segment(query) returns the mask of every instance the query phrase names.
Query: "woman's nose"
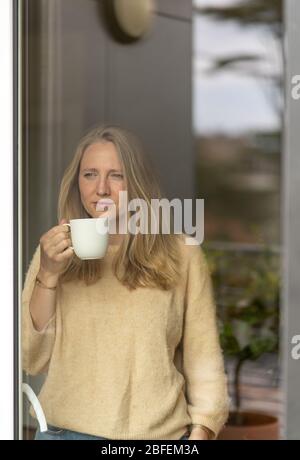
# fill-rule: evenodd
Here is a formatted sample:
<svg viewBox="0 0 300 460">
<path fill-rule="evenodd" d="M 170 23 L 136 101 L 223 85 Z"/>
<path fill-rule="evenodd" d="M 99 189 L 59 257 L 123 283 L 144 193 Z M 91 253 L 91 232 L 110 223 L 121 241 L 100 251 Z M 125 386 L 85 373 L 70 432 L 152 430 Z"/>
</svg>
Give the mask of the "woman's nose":
<svg viewBox="0 0 300 460">
<path fill-rule="evenodd" d="M 106 194 L 106 195 L 110 193 L 110 190 L 108 182 L 106 179 L 100 179 L 97 186 L 97 192 L 99 195 L 103 195 Z"/>
</svg>

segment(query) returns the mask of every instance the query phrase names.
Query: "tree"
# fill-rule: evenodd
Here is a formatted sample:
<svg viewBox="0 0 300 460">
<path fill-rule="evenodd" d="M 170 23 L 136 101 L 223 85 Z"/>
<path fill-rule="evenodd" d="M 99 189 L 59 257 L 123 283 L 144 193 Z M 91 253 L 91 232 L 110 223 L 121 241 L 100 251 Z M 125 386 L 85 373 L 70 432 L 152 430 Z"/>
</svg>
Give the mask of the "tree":
<svg viewBox="0 0 300 460">
<path fill-rule="evenodd" d="M 267 94 L 268 100 L 282 123 L 283 119 L 283 99 L 282 95 L 283 77 L 283 50 L 282 46 L 283 30 L 283 0 L 241 0 L 239 3 L 225 7 L 208 7 L 194 6 L 195 13 L 207 16 L 219 21 L 232 21 L 243 27 L 250 27 L 257 26 L 265 29 L 273 40 L 276 62 L 277 60 L 277 71 L 267 74 L 264 71 L 258 70 L 258 64 L 265 58 L 257 54 L 251 53 L 218 57 L 212 59 L 212 64 L 210 68 L 207 72 L 211 74 L 228 69 L 262 79 L 269 83 L 271 91 Z"/>
</svg>

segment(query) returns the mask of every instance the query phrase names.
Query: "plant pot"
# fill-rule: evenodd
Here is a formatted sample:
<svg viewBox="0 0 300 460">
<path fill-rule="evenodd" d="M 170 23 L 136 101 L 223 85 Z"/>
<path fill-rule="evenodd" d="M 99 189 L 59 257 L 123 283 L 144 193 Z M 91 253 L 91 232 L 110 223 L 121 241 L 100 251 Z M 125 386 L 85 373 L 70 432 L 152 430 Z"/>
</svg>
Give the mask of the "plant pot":
<svg viewBox="0 0 300 460">
<path fill-rule="evenodd" d="M 243 419 L 243 425 L 235 425 L 231 424 L 230 419 L 234 418 L 235 413 L 230 413 L 229 422 L 228 423 L 219 434 L 217 440 L 279 440 L 279 422 L 277 417 L 268 414 L 257 412 L 241 412 Z"/>
</svg>

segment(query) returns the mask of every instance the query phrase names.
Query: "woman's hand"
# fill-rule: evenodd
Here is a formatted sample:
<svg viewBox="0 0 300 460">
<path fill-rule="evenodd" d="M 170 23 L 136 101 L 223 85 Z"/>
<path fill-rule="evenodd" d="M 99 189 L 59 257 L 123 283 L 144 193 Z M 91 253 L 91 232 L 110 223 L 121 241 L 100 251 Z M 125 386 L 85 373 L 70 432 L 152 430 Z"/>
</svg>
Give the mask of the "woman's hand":
<svg viewBox="0 0 300 460">
<path fill-rule="evenodd" d="M 199 426 L 196 426 L 192 428 L 189 438 L 187 439 L 190 440 L 209 440 L 210 438 L 206 430 L 205 430 Z"/>
<path fill-rule="evenodd" d="M 59 276 L 64 270 L 73 254 L 73 249 L 70 247 L 72 244 L 69 234 L 69 227 L 61 224 L 67 223 L 66 219 L 62 219 L 58 226 L 53 227 L 40 238 L 40 247 L 41 251 L 40 262 L 40 269 L 39 273 L 43 278 L 45 280 L 57 281 Z"/>
</svg>

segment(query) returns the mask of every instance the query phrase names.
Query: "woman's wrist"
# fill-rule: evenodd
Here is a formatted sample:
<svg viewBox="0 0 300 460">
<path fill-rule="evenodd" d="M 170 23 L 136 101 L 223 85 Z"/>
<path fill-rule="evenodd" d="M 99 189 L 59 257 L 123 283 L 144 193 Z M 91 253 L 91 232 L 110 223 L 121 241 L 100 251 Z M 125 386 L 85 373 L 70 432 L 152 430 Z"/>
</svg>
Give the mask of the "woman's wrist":
<svg viewBox="0 0 300 460">
<path fill-rule="evenodd" d="M 215 438 L 215 433 L 207 427 L 201 424 L 192 424 L 191 426 L 191 430 L 195 432 L 200 431 L 205 432 L 207 436 L 207 439 L 210 440 Z"/>
<path fill-rule="evenodd" d="M 57 286 L 59 275 L 48 272 L 40 268 L 39 273 L 38 271 L 37 277 L 40 281 L 41 283 L 50 288 L 53 288 Z"/>
</svg>

